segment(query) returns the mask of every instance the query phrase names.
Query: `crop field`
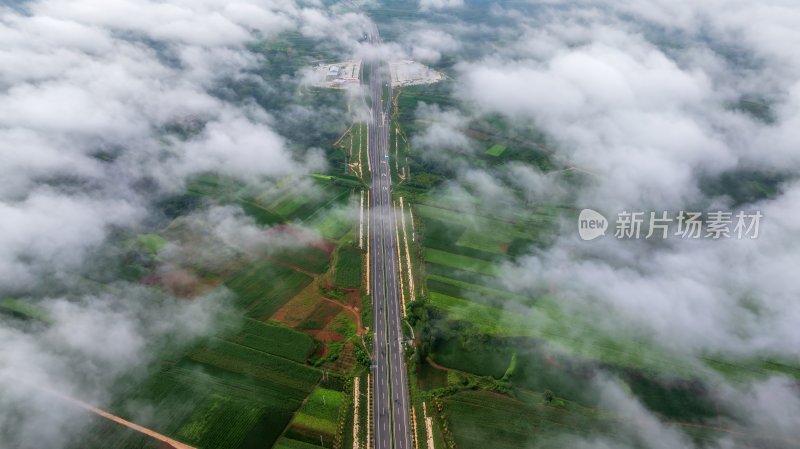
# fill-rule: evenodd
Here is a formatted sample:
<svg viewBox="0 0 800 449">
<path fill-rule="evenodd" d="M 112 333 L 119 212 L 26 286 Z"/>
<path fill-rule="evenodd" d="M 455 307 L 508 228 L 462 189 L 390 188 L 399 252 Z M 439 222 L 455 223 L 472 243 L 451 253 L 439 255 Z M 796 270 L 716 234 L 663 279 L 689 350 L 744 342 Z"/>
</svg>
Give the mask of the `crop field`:
<svg viewBox="0 0 800 449">
<path fill-rule="evenodd" d="M 476 272 L 480 274 L 491 276 L 497 273 L 497 267 L 493 263 L 471 257 L 458 254 L 450 253 L 432 248 L 425 249 L 425 260 L 430 263 L 442 265 L 462 270 Z"/>
<path fill-rule="evenodd" d="M 360 186 L 360 180 L 331 176 L 312 176 L 315 187 L 306 192 L 298 192 L 289 185 L 279 184 L 277 191 L 273 188 L 265 192 L 249 190 L 238 184 L 221 177 L 208 175 L 194 179 L 187 189 L 190 194 L 212 199 L 225 204 L 237 204 L 260 225 L 265 226 L 296 221 L 305 221 L 346 201 L 353 186 Z"/>
<path fill-rule="evenodd" d="M 489 156 L 495 157 L 499 157 L 506 151 L 507 147 L 503 145 L 498 144 L 494 144 L 486 150 L 485 154 Z"/>
<path fill-rule="evenodd" d="M 331 434 L 335 432 L 341 404 L 344 398 L 344 394 L 339 391 L 318 387 L 312 393 L 307 399 L 297 414 L 293 423 L 299 425 Z"/>
<path fill-rule="evenodd" d="M 318 231 L 323 238 L 334 241 L 338 240 L 344 236 L 348 231 L 352 230 L 354 223 L 353 217 L 349 216 L 347 210 L 341 209 L 327 210 L 316 216 L 311 226 Z"/>
<path fill-rule="evenodd" d="M 23 320 L 36 320 L 45 322 L 49 322 L 49 318 L 44 310 L 39 307 L 18 299 L 10 298 L 6 298 L 4 299 L 0 299 L 0 314 L 5 314 Z"/>
<path fill-rule="evenodd" d="M 89 421 L 88 430 L 81 436 L 80 441 L 67 444 L 66 447 L 72 449 L 162 449 L 163 447 L 160 441 L 128 428 L 120 424 L 95 416 L 88 416 Z"/>
<path fill-rule="evenodd" d="M 231 397 L 218 395 L 210 395 L 200 406 L 177 432 L 177 440 L 192 444 L 201 444 L 205 447 L 221 448 L 226 447 L 237 448 L 246 437 L 252 427 L 253 428 L 264 411 L 262 407 L 249 401 L 232 399 Z"/>
<path fill-rule="evenodd" d="M 493 232 L 489 233 L 470 229 L 466 229 L 455 243 L 458 246 L 500 255 L 506 254 L 514 238 L 506 234 Z"/>
<path fill-rule="evenodd" d="M 497 307 L 481 304 L 464 299 L 449 296 L 432 290 L 429 295 L 430 301 L 433 306 L 449 313 L 453 319 L 467 321 L 471 323 L 485 334 L 499 336 L 527 336 L 534 335 L 533 322 L 520 312 L 514 313 L 508 313 Z"/>
<path fill-rule="evenodd" d="M 273 448 L 274 449 L 317 449 L 321 447 L 321 446 L 285 437 L 281 437 Z"/>
<path fill-rule="evenodd" d="M 335 269 L 335 281 L 337 285 L 343 288 L 359 288 L 361 283 L 361 275 L 362 255 L 360 249 L 349 247 L 340 249 L 337 257 L 337 261 Z"/>
<path fill-rule="evenodd" d="M 237 295 L 237 305 L 247 310 L 248 315 L 257 319 L 266 319 L 286 303 L 301 290 L 311 283 L 312 278 L 306 274 L 298 272 L 286 267 L 278 266 L 274 263 L 269 261 L 261 261 L 250 265 L 241 270 L 224 283 L 225 285 Z"/>
<path fill-rule="evenodd" d="M 285 327 L 265 323 L 248 318 L 244 322 L 241 332 L 227 339 L 231 342 L 259 351 L 283 357 L 303 364 L 313 347 L 313 340 L 307 335 Z"/>
<path fill-rule="evenodd" d="M 300 441 L 313 442 L 322 441 L 325 447 L 331 447 L 336 433 L 342 403 L 345 399 L 344 393 L 323 387 L 317 387 L 306 400 L 301 408 L 295 415 L 286 436 Z"/>
<path fill-rule="evenodd" d="M 271 259 L 283 265 L 296 270 L 318 274 L 324 273 L 329 268 L 331 251 L 328 244 L 320 243 L 314 245 L 298 248 L 289 249 L 278 252 L 270 257 Z M 287 237 L 291 238 L 291 235 Z"/>
<path fill-rule="evenodd" d="M 309 384 L 314 384 L 319 377 L 319 372 L 313 369 L 281 357 L 259 351 L 224 340 L 216 340 L 211 344 L 204 346 L 192 352 L 188 356 L 192 361 L 250 377 L 269 384 L 281 386 L 282 391 L 295 391 L 299 393 L 305 392 Z"/>
<path fill-rule="evenodd" d="M 216 340 L 211 347 L 200 348 L 173 366 L 165 366 L 164 370 L 153 376 L 114 407 L 118 414 L 157 431 L 202 449 L 254 449 L 275 441 L 289 422 L 292 415 L 313 388 L 320 376 L 316 370 L 285 359 L 242 347 L 220 340 Z M 150 411 L 145 417 L 136 413 L 143 407 Z M 133 449 L 141 446 L 133 444 L 124 447 Z"/>
<path fill-rule="evenodd" d="M 499 379 L 503 377 L 513 355 L 513 350 L 506 346 L 492 345 L 487 343 L 467 344 L 455 339 L 451 339 L 438 345 L 432 357 L 437 363 L 453 369 L 482 376 L 489 376 Z"/>
<path fill-rule="evenodd" d="M 491 447 L 498 449 L 516 449 L 523 447 L 559 448 L 563 447 L 563 441 L 550 441 L 549 437 L 566 430 L 571 434 L 589 436 L 608 432 L 612 424 L 591 412 L 578 409 L 566 409 L 548 405 L 524 402 L 493 393 L 477 391 L 467 391 L 448 397 L 445 401 L 446 414 L 458 449 L 482 449 L 486 447 L 486 442 L 491 440 Z"/>
</svg>

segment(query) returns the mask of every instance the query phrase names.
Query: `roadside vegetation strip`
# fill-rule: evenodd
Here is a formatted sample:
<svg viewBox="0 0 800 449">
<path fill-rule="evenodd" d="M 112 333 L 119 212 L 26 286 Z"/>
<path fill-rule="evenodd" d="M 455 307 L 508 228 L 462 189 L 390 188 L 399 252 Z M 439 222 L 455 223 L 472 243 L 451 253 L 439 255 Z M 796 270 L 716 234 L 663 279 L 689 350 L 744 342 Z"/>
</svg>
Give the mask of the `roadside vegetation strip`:
<svg viewBox="0 0 800 449">
<path fill-rule="evenodd" d="M 423 400 L 423 415 L 425 423 L 425 434 L 427 438 L 427 449 L 435 449 L 434 439 L 433 434 L 433 418 L 428 416 L 426 404 Z"/>
<path fill-rule="evenodd" d="M 359 218 L 359 232 L 358 236 L 359 248 L 364 248 L 364 192 L 362 189 L 359 193 L 360 195 Z"/>
<path fill-rule="evenodd" d="M 403 238 L 405 250 L 407 272 L 409 291 L 410 297 L 410 301 L 414 301 L 415 297 L 414 281 L 413 270 L 411 261 L 408 237 L 406 226 L 404 201 L 402 196 L 400 197 L 401 215 L 401 219 L 403 234 Z"/>
<path fill-rule="evenodd" d="M 493 276 L 497 274 L 498 268 L 496 264 L 483 260 L 430 248 L 425 248 L 425 259 L 427 262 L 479 273 L 484 275 Z"/>
<path fill-rule="evenodd" d="M 400 236 L 398 224 L 399 221 L 397 215 L 397 203 L 394 200 L 392 206 L 393 221 L 395 234 L 397 267 L 397 278 L 399 281 L 399 288 L 401 300 L 401 304 L 400 306 L 402 317 L 405 318 L 407 314 L 405 289 L 403 277 L 403 260 L 400 245 Z"/>
<path fill-rule="evenodd" d="M 353 437 L 352 435 L 353 442 L 353 449 L 360 449 L 359 431 L 360 417 L 359 413 L 360 397 L 360 377 L 356 376 L 353 380 Z"/>
</svg>

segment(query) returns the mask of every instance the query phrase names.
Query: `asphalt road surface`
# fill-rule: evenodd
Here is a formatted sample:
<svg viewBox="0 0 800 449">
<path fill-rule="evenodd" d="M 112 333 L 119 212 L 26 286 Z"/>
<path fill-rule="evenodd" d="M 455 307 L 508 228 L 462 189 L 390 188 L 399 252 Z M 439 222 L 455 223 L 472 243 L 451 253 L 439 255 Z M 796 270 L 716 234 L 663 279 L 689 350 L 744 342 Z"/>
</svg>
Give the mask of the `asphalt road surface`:
<svg viewBox="0 0 800 449">
<path fill-rule="evenodd" d="M 388 78 L 384 80 L 382 69 L 388 67 L 385 60 L 376 59 L 367 61 L 364 69 L 368 71 L 371 114 L 368 130 L 368 147 L 371 170 L 370 221 L 370 266 L 373 283 L 372 291 L 374 336 L 373 372 L 374 378 L 373 407 L 375 449 L 411 449 L 411 429 L 409 423 L 409 404 L 405 362 L 402 345 L 401 310 L 398 276 L 395 216 L 391 199 L 391 179 L 389 157 L 389 123 L 391 99 L 391 84 Z M 376 44 L 381 43 L 377 28 L 373 25 L 368 35 L 370 42 Z M 388 89 L 388 98 L 383 98 L 384 88 Z"/>
</svg>

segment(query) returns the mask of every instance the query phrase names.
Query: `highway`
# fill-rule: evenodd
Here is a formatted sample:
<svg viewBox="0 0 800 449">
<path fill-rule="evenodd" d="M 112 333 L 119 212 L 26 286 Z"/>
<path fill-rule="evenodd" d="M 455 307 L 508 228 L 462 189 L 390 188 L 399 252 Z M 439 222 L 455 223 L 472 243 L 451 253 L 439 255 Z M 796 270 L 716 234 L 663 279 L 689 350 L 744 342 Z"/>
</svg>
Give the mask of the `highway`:
<svg viewBox="0 0 800 449">
<path fill-rule="evenodd" d="M 373 372 L 374 385 L 373 394 L 374 440 L 376 449 L 411 449 L 411 435 L 407 378 L 402 340 L 400 293 L 398 280 L 399 276 L 395 218 L 391 196 L 391 178 L 389 158 L 389 143 L 391 100 L 391 84 L 389 79 L 383 80 L 382 68 L 389 68 L 385 61 L 375 59 L 366 61 L 365 69 L 368 73 L 371 116 L 368 126 L 368 151 L 371 170 L 370 221 L 369 233 L 370 245 L 370 274 L 373 281 L 372 293 L 374 336 Z M 375 45 L 381 43 L 377 28 L 373 25 L 368 34 L 369 41 Z M 384 101 L 383 94 L 385 84 L 388 91 L 388 98 Z"/>
</svg>

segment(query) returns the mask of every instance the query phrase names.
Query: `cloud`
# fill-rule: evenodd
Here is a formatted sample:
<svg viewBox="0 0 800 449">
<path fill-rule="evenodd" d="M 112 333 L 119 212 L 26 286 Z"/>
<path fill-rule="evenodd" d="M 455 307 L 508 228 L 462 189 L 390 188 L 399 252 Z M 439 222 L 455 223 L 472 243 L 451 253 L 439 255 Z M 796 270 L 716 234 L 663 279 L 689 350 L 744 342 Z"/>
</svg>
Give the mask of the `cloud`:
<svg viewBox="0 0 800 449">
<path fill-rule="evenodd" d="M 366 18 L 358 13 L 341 13 L 289 0 L 242 0 L 230 1 L 36 0 L 0 6 L 0 167 L 0 299 L 11 295 L 44 308 L 51 319 L 48 324 L 25 324 L 0 316 L 0 410 L 0 431 L 4 445 L 64 447 L 85 423 L 77 414 L 16 386 L 22 380 L 37 387 L 45 386 L 101 406 L 109 405 L 118 382 L 138 380 L 154 367 L 166 340 L 180 346 L 217 331 L 224 318 L 228 298 L 223 288 L 190 300 L 178 300 L 156 289 L 115 280 L 103 288 L 86 279 L 105 277 L 118 262 L 125 238 L 153 226 L 161 214 L 152 207 L 158 199 L 184 191 L 187 179 L 211 171 L 268 189 L 271 179 L 290 177 L 299 179 L 309 172 L 326 168 L 320 151 L 287 137 L 288 128 L 314 119 L 309 107 L 267 111 L 252 98 L 238 98 L 230 84 L 247 83 L 258 100 L 275 97 L 290 104 L 294 80 L 261 78 L 265 60 L 246 45 L 294 30 L 313 40 L 335 34 L 325 47 L 338 52 L 356 51 Z M 225 258 L 224 242 L 234 243 L 236 250 L 285 247 L 285 240 L 260 230 L 241 210 L 229 208 L 203 210 L 190 219 L 205 219 L 204 230 L 211 234 L 208 258 Z M 186 279 L 173 279 L 184 288 Z"/>
<path fill-rule="evenodd" d="M 442 9 L 449 8 L 456 8 L 461 7 L 465 4 L 463 0 L 420 0 L 420 6 L 422 10 Z"/>
<path fill-rule="evenodd" d="M 555 198 L 577 208 L 591 207 L 613 218 L 620 211 L 759 210 L 764 214 L 759 239 L 623 241 L 608 236 L 593 242 L 580 242 L 573 216 L 560 222 L 555 242 L 505 265 L 500 278 L 507 288 L 532 296 L 547 294 L 557 299 L 566 314 L 624 342 L 635 341 L 695 370 L 737 415 L 735 426 L 798 437 L 794 420 L 786 422 L 760 410 L 772 400 L 776 409 L 791 416 L 800 396 L 783 378 L 735 384 L 707 368 L 707 357 L 736 361 L 775 359 L 797 365 L 800 334 L 793 323 L 800 319 L 797 244 L 800 185 L 796 182 L 799 111 L 800 68 L 786 46 L 800 37 L 788 23 L 800 13 L 798 6 L 780 0 L 761 2 L 619 2 L 588 0 L 579 2 L 549 1 L 492 8 L 492 20 L 503 20 L 506 27 L 491 44 L 469 54 L 456 66 L 455 91 L 467 112 L 421 110 L 420 116 L 442 117 L 439 129 L 426 128 L 416 137 L 415 148 L 468 147 L 456 137 L 465 122 L 446 118 L 499 113 L 516 126 L 533 126 L 545 133 L 556 165 L 579 168 L 583 181 L 570 186 L 524 165 L 476 171 L 458 167 L 459 176 L 447 191 L 466 198 L 480 197 L 489 209 L 506 199 L 517 210 Z M 569 447 L 694 447 L 684 432 L 649 416 L 618 439 L 572 439 Z M 728 173 L 744 186 L 749 172 L 778 174 L 783 180 L 767 198 L 738 204 L 729 196 L 709 192 L 706 183 Z M 605 405 L 632 419 L 647 410 L 605 382 L 596 388 L 606 393 Z M 769 109 L 769 120 L 738 106 L 743 98 L 754 98 Z M 711 446 L 737 447 L 734 441 L 722 439 Z M 587 338 L 578 329 L 575 338 Z"/>
<path fill-rule="evenodd" d="M 458 51 L 461 47 L 461 43 L 448 33 L 440 30 L 422 29 L 417 31 L 413 31 L 407 34 L 406 41 L 406 45 L 410 48 L 409 53 L 413 59 L 421 62 L 434 63 L 439 61 L 443 53 L 452 53 Z"/>
<path fill-rule="evenodd" d="M 10 323 L 0 321 L 0 337 L 5 342 L 0 349 L 0 406 L 7 411 L 0 419 L 4 442 L 11 447 L 30 447 L 32 443 L 61 447 L 86 424 L 88 417 L 53 400 L 47 391 L 53 391 L 101 406 L 107 406 L 112 399 L 111 393 L 121 378 L 139 375 L 147 372 L 162 353 L 164 340 L 178 346 L 185 346 L 208 334 L 226 322 L 223 311 L 226 297 L 217 293 L 188 302 L 179 302 L 161 295 L 146 287 L 126 285 L 101 295 L 91 295 L 74 298 L 57 297 L 44 299 L 39 304 L 47 313 L 50 324 L 38 332 L 16 328 Z"/>
<path fill-rule="evenodd" d="M 469 118 L 456 110 L 443 110 L 437 105 L 420 104 L 415 112 L 416 119 L 428 125 L 423 132 L 412 137 L 412 145 L 421 151 L 423 158 L 445 164 L 458 164 L 452 158 L 453 156 L 470 154 L 474 149 L 472 144 L 462 131 L 468 127 Z"/>
</svg>

